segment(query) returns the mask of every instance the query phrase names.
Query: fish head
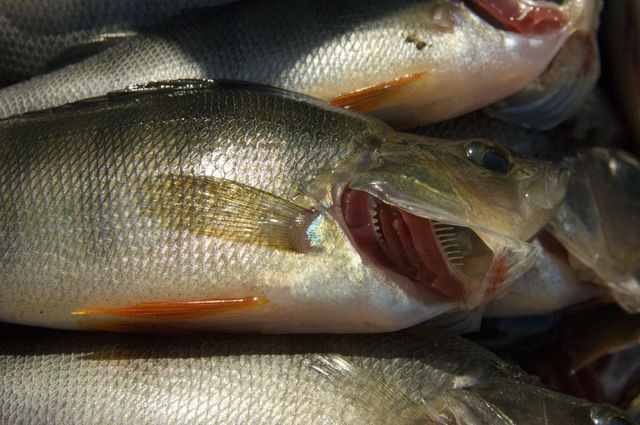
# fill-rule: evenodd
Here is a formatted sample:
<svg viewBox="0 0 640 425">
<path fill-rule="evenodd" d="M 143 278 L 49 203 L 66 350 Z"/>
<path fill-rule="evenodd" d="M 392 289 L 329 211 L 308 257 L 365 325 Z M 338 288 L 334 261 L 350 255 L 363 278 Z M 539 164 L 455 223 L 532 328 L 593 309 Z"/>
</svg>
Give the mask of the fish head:
<svg viewBox="0 0 640 425">
<path fill-rule="evenodd" d="M 550 229 L 552 233 L 578 262 L 578 267 L 586 268 L 588 273 L 595 274 L 591 279 L 607 286 L 621 305 L 630 312 L 640 312 L 640 234 L 637 230 L 640 226 L 640 162 L 627 152 L 615 149 L 593 148 L 578 153 L 575 159 L 568 161 L 574 169 L 573 175 L 569 183 L 567 197 L 554 218 L 550 221 Z"/>
<path fill-rule="evenodd" d="M 466 309 L 475 308 L 498 293 L 533 264 L 539 248 L 525 241 L 546 224 L 563 198 L 567 178 L 566 173 L 548 163 L 517 158 L 499 145 L 483 140 L 449 142 L 401 134 L 379 145 L 374 156 L 368 158 L 368 166 L 339 183 L 332 202 L 338 207 L 334 211 L 354 246 L 366 264 L 383 269 L 395 280 L 407 280 L 458 302 Z"/>
<path fill-rule="evenodd" d="M 637 425 L 633 418 L 621 410 L 611 405 L 593 403 L 589 401 L 549 390 L 536 383 L 520 382 L 504 382 L 500 379 L 490 379 L 466 391 L 452 391 L 454 397 L 447 397 L 448 416 L 455 418 L 455 425 L 471 424 L 478 425 L 502 423 L 536 425 L 562 424 L 567 425 Z M 498 423 L 497 418 L 502 419 Z"/>
</svg>

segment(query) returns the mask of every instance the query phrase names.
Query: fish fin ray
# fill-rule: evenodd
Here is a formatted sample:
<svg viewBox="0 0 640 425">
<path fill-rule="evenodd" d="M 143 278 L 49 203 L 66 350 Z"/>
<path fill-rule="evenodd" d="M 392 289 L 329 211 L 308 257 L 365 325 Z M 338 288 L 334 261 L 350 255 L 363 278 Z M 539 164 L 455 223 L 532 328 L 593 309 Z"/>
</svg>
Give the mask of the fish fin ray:
<svg viewBox="0 0 640 425">
<path fill-rule="evenodd" d="M 174 175 L 164 175 L 151 178 L 146 185 L 141 207 L 144 213 L 160 218 L 167 226 L 201 235 L 218 237 L 232 241 L 241 242 L 299 252 L 308 252 L 312 247 L 312 242 L 306 232 L 309 226 L 319 215 L 318 211 L 306 209 L 270 193 L 228 179 L 209 177 L 193 177 Z"/>
<path fill-rule="evenodd" d="M 71 312 L 75 315 L 106 315 L 126 317 L 141 319 L 184 320 L 201 318 L 220 314 L 237 312 L 245 309 L 259 306 L 268 303 L 268 299 L 261 297 L 244 297 L 246 298 L 201 300 L 191 301 L 165 302 L 143 302 L 132 306 L 112 308 L 82 309 Z"/>
<path fill-rule="evenodd" d="M 335 386 L 339 393 L 348 398 L 353 404 L 367 416 L 367 420 L 362 422 L 374 425 L 393 423 L 398 425 L 427 424 L 437 424 L 438 413 L 432 408 L 431 404 L 425 401 L 420 402 L 413 400 L 387 379 L 364 365 L 360 365 L 337 354 L 315 356 L 308 367 L 319 373 Z"/>
<path fill-rule="evenodd" d="M 397 99 L 411 95 L 411 87 L 413 83 L 426 76 L 427 72 L 421 72 L 376 85 L 338 96 L 329 101 L 332 105 L 361 112 L 370 112 L 393 103 Z"/>
<path fill-rule="evenodd" d="M 48 63 L 48 68 L 47 72 L 75 63 L 97 54 L 125 40 L 137 35 L 137 32 L 124 32 L 122 33 L 110 33 L 102 34 L 84 42 L 76 44 L 64 49 L 54 56 Z"/>
</svg>

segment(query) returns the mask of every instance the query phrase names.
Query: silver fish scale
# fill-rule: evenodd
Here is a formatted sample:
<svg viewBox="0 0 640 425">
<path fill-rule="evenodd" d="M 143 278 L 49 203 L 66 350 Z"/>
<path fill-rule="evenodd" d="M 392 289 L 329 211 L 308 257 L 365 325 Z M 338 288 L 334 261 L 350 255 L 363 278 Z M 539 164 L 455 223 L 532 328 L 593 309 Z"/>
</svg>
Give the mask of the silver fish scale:
<svg viewBox="0 0 640 425">
<path fill-rule="evenodd" d="M 136 31 L 143 28 L 157 25 L 166 19 L 190 8 L 215 5 L 225 3 L 230 0 L 130 0 L 105 2 L 101 0 L 80 1 L 76 0 L 58 0 L 51 2 L 44 2 L 36 0 L 0 0 L 0 83 L 23 79 L 47 71 L 61 55 L 78 45 L 88 44 L 104 36 L 111 36 Z"/>
<path fill-rule="evenodd" d="M 545 405 L 553 423 L 589 424 L 589 403 L 548 391 L 520 379 L 522 371 L 503 362 L 487 351 L 462 339 L 424 328 L 417 332 L 370 335 L 227 336 L 186 338 L 40 331 L 6 336 L 0 341 L 0 369 L 12 371 L 0 377 L 0 423 L 11 423 L 20 417 L 22 424 L 93 424 L 116 423 L 156 424 L 359 424 L 418 423 L 400 419 L 407 407 L 421 411 L 434 400 L 438 409 L 447 408 L 456 397 L 454 388 L 464 381 L 467 393 L 474 393 L 476 385 L 485 386 L 481 394 L 507 396 L 498 406 L 504 416 L 521 425 L 543 424 L 543 419 L 536 414 L 524 419 L 516 415 L 524 397 L 533 410 Z M 340 359 L 352 370 L 345 375 L 329 371 L 325 377 L 310 366 L 319 364 L 319 358 Z M 463 394 L 457 401 L 466 404 L 465 408 L 480 413 L 486 408 L 482 397 L 468 398 Z M 457 411 L 459 423 L 489 424 L 467 411 Z M 495 384 L 495 389 L 489 394 L 485 384 Z M 429 423 L 423 415 L 421 423 Z"/>
<path fill-rule="evenodd" d="M 391 81 L 398 76 L 388 72 L 400 64 L 405 68 L 424 63 L 426 53 L 405 41 L 407 34 L 422 33 L 431 29 L 438 20 L 433 15 L 432 5 L 439 3 L 410 0 L 390 2 L 381 0 L 369 1 L 351 0 L 330 2 L 313 0 L 291 2 L 276 0 L 267 2 L 241 2 L 184 15 L 153 31 L 144 32 L 83 61 L 0 91 L 0 117 L 62 104 L 75 100 L 96 96 L 134 84 L 181 78 L 228 78 L 259 82 L 323 97 L 323 92 L 332 92 L 344 81 L 357 82 L 357 88 L 371 85 L 371 74 Z M 428 56 L 437 62 L 438 55 L 447 55 L 446 49 L 438 48 L 429 50 Z"/>
<path fill-rule="evenodd" d="M 52 114 L 35 114 L 0 122 L 0 222 L 4 223 L 0 235 L 0 269 L 2 298 L 25 306 L 53 301 L 62 303 L 69 299 L 69 281 L 85 300 L 98 304 L 107 297 L 126 306 L 136 296 L 143 299 L 158 288 L 166 288 L 166 299 L 208 299 L 213 284 L 223 286 L 239 281 L 252 282 L 260 271 L 282 267 L 283 255 L 276 250 L 213 238 L 174 229 L 170 224 L 173 217 L 151 217 L 140 213 L 139 200 L 148 177 L 168 174 L 220 177 L 264 190 L 290 200 L 316 175 L 361 149 L 370 148 L 366 144 L 380 125 L 372 125 L 368 118 L 343 112 L 330 111 L 320 102 L 258 90 L 226 90 L 223 85 L 193 93 L 173 93 L 170 100 L 163 94 L 128 95 L 91 105 L 64 107 Z"/>
</svg>

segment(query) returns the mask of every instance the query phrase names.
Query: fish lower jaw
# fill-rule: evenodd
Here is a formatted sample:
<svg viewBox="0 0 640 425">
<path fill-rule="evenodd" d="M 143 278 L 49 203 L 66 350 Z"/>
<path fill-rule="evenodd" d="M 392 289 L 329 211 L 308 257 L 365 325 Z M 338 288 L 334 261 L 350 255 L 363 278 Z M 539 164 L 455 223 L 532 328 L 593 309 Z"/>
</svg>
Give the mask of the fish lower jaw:
<svg viewBox="0 0 640 425">
<path fill-rule="evenodd" d="M 402 209 L 383 202 L 377 198 L 363 191 L 346 189 L 342 194 L 340 202 L 341 210 L 347 231 L 358 252 L 365 262 L 370 263 L 395 277 L 399 275 L 429 292 L 431 296 L 435 295 L 447 301 L 455 301 L 462 305 L 477 304 L 473 299 L 478 298 L 475 288 L 482 287 L 493 265 L 493 253 L 471 229 L 447 224 L 414 215 Z"/>
</svg>

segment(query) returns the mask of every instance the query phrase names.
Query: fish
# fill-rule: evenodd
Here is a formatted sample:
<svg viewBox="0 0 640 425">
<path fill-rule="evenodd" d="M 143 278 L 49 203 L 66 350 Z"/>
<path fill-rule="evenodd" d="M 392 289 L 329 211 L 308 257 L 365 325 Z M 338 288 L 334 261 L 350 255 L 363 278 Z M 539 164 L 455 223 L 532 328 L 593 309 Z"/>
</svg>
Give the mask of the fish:
<svg viewBox="0 0 640 425">
<path fill-rule="evenodd" d="M 522 90 L 486 108 L 485 112 L 491 116 L 515 124 L 538 130 L 547 130 L 555 127 L 577 113 L 592 92 L 600 75 L 600 61 L 598 44 L 596 39 L 599 21 L 598 17 L 602 8 L 602 1 L 591 3 L 584 9 L 576 29 L 564 43 L 556 55 L 539 77 Z"/>
<path fill-rule="evenodd" d="M 584 301 L 592 296 L 601 297 L 591 284 L 597 284 L 607 289 L 607 293 L 629 312 L 639 313 L 640 241 L 640 163 L 637 157 L 625 150 L 609 146 L 583 147 L 582 142 L 563 128 L 548 132 L 540 132 L 511 125 L 476 112 L 459 118 L 416 129 L 416 134 L 440 138 L 456 138 L 485 137 L 504 144 L 525 157 L 538 157 L 558 163 L 563 162 L 572 172 L 566 197 L 558 211 L 547 226 L 546 238 L 555 238 L 559 243 L 549 242 L 554 248 L 537 259 L 538 264 L 524 277 L 510 286 L 511 296 L 504 294 L 505 299 L 496 302 L 496 310 L 504 314 L 537 314 Z M 615 131 L 615 122 L 604 119 L 586 132 L 603 136 L 605 141 L 615 140 L 607 136 Z M 524 309 L 528 298 L 537 302 Z M 585 112 L 589 118 L 593 114 L 590 106 Z M 536 287 L 541 290 L 534 297 L 532 293 Z M 583 118 L 576 116 L 579 128 Z M 516 302 L 520 298 L 524 303 Z"/>
<path fill-rule="evenodd" d="M 505 317 L 539 315 L 547 314 L 558 311 L 564 308 L 592 300 L 607 298 L 603 287 L 592 282 L 583 280 L 570 265 L 567 252 L 549 233 L 544 231 L 532 242 L 540 247 L 540 253 L 533 266 L 511 284 L 503 294 L 489 302 L 483 312 L 483 317 Z"/>
<path fill-rule="evenodd" d="M 457 309 L 470 310 L 484 303 L 530 266 L 538 252 L 527 240 L 547 223 L 562 200 L 568 176 L 565 169 L 546 162 L 520 158 L 499 146 L 483 140 L 448 142 L 397 132 L 377 119 L 332 106 L 320 100 L 285 90 L 242 82 L 187 80 L 150 84 L 50 110 L 0 120 L 0 321 L 58 328 L 161 332 L 205 329 L 262 332 L 370 332 L 396 330 Z"/>
<path fill-rule="evenodd" d="M 563 6 L 547 2 L 534 5 L 521 0 L 403 0 L 391 2 L 384 0 L 270 0 L 253 0 L 233 3 L 185 13 L 164 25 L 137 34 L 87 59 L 0 90 L 0 117 L 47 108 L 125 88 L 130 85 L 174 79 L 205 78 L 244 80 L 280 87 L 318 97 L 335 105 L 372 114 L 398 128 L 406 128 L 455 116 L 490 104 L 523 88 L 538 76 L 579 23 L 581 14 L 595 0 L 568 0 Z"/>
<path fill-rule="evenodd" d="M 471 335 L 471 339 L 508 361 L 515 362 L 528 373 L 540 377 L 542 383 L 552 389 L 577 397 L 585 398 L 593 402 L 607 402 L 626 409 L 640 387 L 640 316 L 627 313 L 615 304 L 595 304 L 591 303 L 573 307 L 550 315 L 521 318 L 509 318 L 491 319 L 483 323 L 483 328 L 479 333 Z"/>
<path fill-rule="evenodd" d="M 640 161 L 629 152 L 622 150 L 597 147 L 579 151 L 573 159 L 566 159 L 572 163 L 573 174 L 570 180 L 566 199 L 548 225 L 550 233 L 567 249 L 573 266 L 583 278 L 606 286 L 615 300 L 629 313 L 640 313 Z"/>
<path fill-rule="evenodd" d="M 0 0 L 0 86 L 20 81 L 90 55 L 116 43 L 146 28 L 157 26 L 165 20 L 192 8 L 222 4 L 226 0 L 170 0 L 156 1 L 140 0 L 119 2 L 115 1 L 34 1 Z"/>
<path fill-rule="evenodd" d="M 247 423 L 274 424 L 467 424 L 560 425 L 636 424 L 629 416 L 613 406 L 593 403 L 549 390 L 541 385 L 538 380 L 468 340 L 422 327 L 419 331 L 369 335 L 226 335 L 202 337 L 169 337 L 161 339 L 152 336 L 50 331 L 15 334 L 0 341 L 0 370 L 2 375 L 0 419 L 5 423 L 35 424 L 152 423 L 230 424 Z"/>
</svg>

